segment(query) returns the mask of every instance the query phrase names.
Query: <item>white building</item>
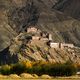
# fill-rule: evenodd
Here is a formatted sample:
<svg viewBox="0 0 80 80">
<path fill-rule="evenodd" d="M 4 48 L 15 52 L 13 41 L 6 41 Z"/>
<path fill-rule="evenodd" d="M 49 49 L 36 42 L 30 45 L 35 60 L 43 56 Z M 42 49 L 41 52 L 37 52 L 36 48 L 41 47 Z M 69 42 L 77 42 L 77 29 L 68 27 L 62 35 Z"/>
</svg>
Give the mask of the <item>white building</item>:
<svg viewBox="0 0 80 80">
<path fill-rule="evenodd" d="M 50 42 L 50 47 L 53 48 L 60 48 L 59 45 L 61 44 L 58 43 Z"/>
<path fill-rule="evenodd" d="M 51 42 L 52 40 L 52 34 L 47 35 L 50 37 L 48 37 Z"/>
<path fill-rule="evenodd" d="M 63 43 L 59 43 L 49 42 L 49 46 L 52 48 L 58 48 L 62 49 L 67 48 L 74 48 L 74 45 L 72 44 Z"/>
<path fill-rule="evenodd" d="M 38 29 L 34 27 L 31 27 L 27 28 L 27 33 L 31 33 L 29 32 L 34 33 L 35 33 L 39 30 Z"/>
<path fill-rule="evenodd" d="M 66 48 L 66 47 L 69 48 L 74 48 L 74 45 L 72 44 L 65 43 L 61 43 L 61 49 Z"/>
</svg>

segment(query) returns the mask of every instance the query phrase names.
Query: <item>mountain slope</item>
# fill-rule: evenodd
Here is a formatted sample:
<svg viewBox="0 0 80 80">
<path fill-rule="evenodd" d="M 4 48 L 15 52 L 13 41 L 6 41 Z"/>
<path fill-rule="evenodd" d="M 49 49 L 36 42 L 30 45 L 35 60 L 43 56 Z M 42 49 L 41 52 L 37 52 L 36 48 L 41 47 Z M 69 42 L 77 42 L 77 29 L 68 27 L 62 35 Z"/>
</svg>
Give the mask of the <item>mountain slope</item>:
<svg viewBox="0 0 80 80">
<path fill-rule="evenodd" d="M 53 35 L 53 37 L 54 41 L 59 42 L 68 42 L 73 43 L 78 46 L 80 45 L 79 42 L 80 44 L 80 37 L 79 37 L 80 35 L 79 30 L 80 32 L 80 27 L 79 27 L 80 25 L 79 21 L 66 15 L 65 15 L 62 13 L 55 10 L 52 10 L 52 6 L 54 5 L 52 5 L 54 2 L 54 0 L 53 1 L 52 3 L 49 3 L 49 0 L 47 0 L 45 3 L 45 0 L 40 1 L 30 0 L 26 2 L 25 6 L 21 7 L 18 8 L 18 7 L 12 10 L 10 10 L 9 14 L 10 12 L 10 14 L 8 18 L 9 23 L 13 28 L 15 24 L 15 28 L 17 31 L 18 32 L 24 31 L 22 30 L 25 29 L 29 26 L 32 25 L 37 25 L 37 27 L 39 27 L 41 29 L 46 30 L 52 33 Z"/>
<path fill-rule="evenodd" d="M 61 0 L 54 6 L 52 7 L 54 8 L 65 13 L 67 15 L 72 16 L 72 17 L 80 20 L 80 0 Z"/>
<path fill-rule="evenodd" d="M 25 4 L 33 3 L 32 2 L 32 0 L 0 0 L 0 37 L 1 35 L 0 40 L 0 45 L 1 43 L 0 47 L 0 51 L 4 49 L 10 45 L 10 41 L 13 37 L 17 35 L 16 32 L 18 33 L 19 32 L 23 30 L 22 27 L 22 26 L 26 26 L 24 25 L 28 24 L 28 20 L 29 20 L 31 15 L 32 15 L 34 14 L 30 12 L 29 14 L 27 11 L 25 11 L 29 8 L 30 8 L 30 6 L 28 7 L 29 6 Z M 48 0 L 47 4 L 45 4 L 47 7 L 48 2 L 49 2 L 51 6 L 51 3 L 53 5 L 54 4 L 54 0 L 50 2 Z M 43 2 L 42 6 L 44 4 L 44 0 L 43 1 L 39 0 L 40 3 Z M 20 15 L 21 13 L 20 17 L 18 17 L 17 13 L 18 15 L 18 10 Z M 13 17 L 11 13 L 15 13 L 13 15 Z M 22 14 L 23 14 L 25 15 L 21 17 Z M 19 10 L 24 10 L 22 12 Z M 29 15 L 29 18 L 28 16 Z M 18 19 L 15 19 L 16 18 Z"/>
<path fill-rule="evenodd" d="M 8 20 L 6 14 L 7 13 L 3 10 L 0 10 L 0 51 L 4 49 L 10 45 L 10 41 L 15 35 L 16 37 L 16 34 L 14 30 L 9 26 L 11 25 L 8 25 Z"/>
</svg>

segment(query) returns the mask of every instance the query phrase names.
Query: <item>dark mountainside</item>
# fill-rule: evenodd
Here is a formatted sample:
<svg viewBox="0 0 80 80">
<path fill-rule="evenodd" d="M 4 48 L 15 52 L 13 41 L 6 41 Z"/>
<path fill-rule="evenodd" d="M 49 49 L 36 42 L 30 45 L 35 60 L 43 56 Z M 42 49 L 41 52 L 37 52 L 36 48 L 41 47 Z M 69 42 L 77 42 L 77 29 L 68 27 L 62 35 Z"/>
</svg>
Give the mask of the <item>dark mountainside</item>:
<svg viewBox="0 0 80 80">
<path fill-rule="evenodd" d="M 60 11 L 65 13 L 67 15 L 71 16 L 76 19 L 79 19 L 80 21 L 80 0 L 59 0 L 58 4 L 57 2 L 56 5 L 53 6 L 53 8 Z"/>
<path fill-rule="evenodd" d="M 0 45 L 1 43 L 0 48 L 2 54 L 2 50 L 3 50 L 9 46 L 11 41 L 12 41 L 12 37 L 13 38 L 21 32 L 22 32 L 27 29 L 26 28 L 30 26 L 34 26 L 34 25 L 43 31 L 43 30 L 49 32 L 53 35 L 53 41 L 56 42 L 62 42 L 73 43 L 75 45 L 80 46 L 80 21 L 74 18 L 78 18 L 79 17 L 78 13 L 79 14 L 78 10 L 80 7 L 78 5 L 80 2 L 79 0 L 76 0 L 76 3 L 75 0 L 62 0 L 64 1 L 60 0 L 0 0 Z M 74 5 L 78 7 L 76 7 L 74 9 Z"/>
</svg>

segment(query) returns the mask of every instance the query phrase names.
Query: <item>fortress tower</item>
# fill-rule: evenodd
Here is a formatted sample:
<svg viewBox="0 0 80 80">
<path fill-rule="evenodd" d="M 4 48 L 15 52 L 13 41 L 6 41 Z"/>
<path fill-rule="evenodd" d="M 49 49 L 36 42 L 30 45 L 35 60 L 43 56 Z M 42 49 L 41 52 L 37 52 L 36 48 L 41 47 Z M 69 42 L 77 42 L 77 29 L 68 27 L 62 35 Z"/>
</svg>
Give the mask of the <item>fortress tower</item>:
<svg viewBox="0 0 80 80">
<path fill-rule="evenodd" d="M 51 42 L 52 40 L 52 34 L 49 34 L 48 37 Z"/>
</svg>

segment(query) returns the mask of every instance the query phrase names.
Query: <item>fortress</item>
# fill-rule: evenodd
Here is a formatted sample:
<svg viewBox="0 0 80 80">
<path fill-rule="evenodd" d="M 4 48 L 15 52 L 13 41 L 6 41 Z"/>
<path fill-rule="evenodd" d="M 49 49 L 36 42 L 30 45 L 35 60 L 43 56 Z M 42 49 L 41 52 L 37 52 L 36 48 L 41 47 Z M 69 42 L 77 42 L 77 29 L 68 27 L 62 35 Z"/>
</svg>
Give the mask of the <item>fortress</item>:
<svg viewBox="0 0 80 80">
<path fill-rule="evenodd" d="M 27 33 L 30 33 L 34 34 L 32 37 L 33 40 L 47 40 L 45 41 L 49 40 L 52 40 L 52 35 L 51 34 L 46 32 L 47 31 L 42 31 L 34 27 L 29 26 L 31 27 L 27 28 Z"/>
<path fill-rule="evenodd" d="M 45 31 L 41 31 L 41 30 L 36 28 L 36 27 L 31 26 L 28 28 L 27 29 L 26 33 L 28 33 L 24 36 L 23 37 L 24 33 L 21 33 L 16 39 L 17 43 L 19 40 L 19 42 L 24 41 L 25 43 L 24 39 L 25 40 L 26 38 L 27 41 L 25 42 L 31 42 L 33 41 L 44 42 L 51 48 L 58 48 L 62 49 L 67 48 L 74 48 L 74 45 L 69 43 L 65 43 L 53 42 L 52 36 L 51 33 L 49 33 Z M 27 34 L 31 34 L 32 35 L 27 35 Z M 19 38 L 20 36 L 20 40 Z M 17 41 L 17 39 L 18 39 L 18 40 Z"/>
<path fill-rule="evenodd" d="M 36 36 L 32 36 L 32 40 L 41 40 L 48 41 L 48 45 L 52 48 L 62 48 L 60 49 L 69 48 L 67 47 L 72 48 L 75 46 L 73 44 L 67 43 L 60 43 L 56 42 L 58 43 L 52 41 L 52 35 L 51 34 L 46 32 L 42 32 L 42 31 L 34 27 L 29 27 L 31 28 L 27 28 L 27 33 L 37 33 L 35 34 L 39 33 L 41 35 L 38 36 L 34 35 Z"/>
</svg>

